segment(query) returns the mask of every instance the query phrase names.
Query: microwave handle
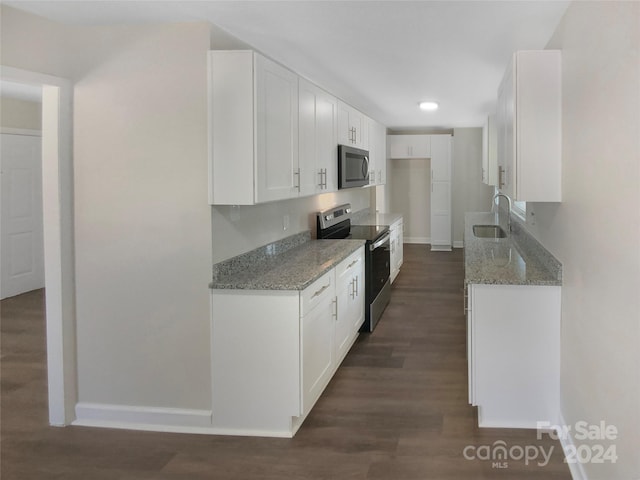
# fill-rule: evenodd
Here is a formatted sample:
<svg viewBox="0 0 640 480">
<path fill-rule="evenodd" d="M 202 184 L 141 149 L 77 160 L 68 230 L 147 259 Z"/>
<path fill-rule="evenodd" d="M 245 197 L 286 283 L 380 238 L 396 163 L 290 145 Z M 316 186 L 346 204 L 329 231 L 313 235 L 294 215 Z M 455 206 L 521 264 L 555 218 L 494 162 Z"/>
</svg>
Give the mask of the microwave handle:
<svg viewBox="0 0 640 480">
<path fill-rule="evenodd" d="M 362 170 L 363 178 L 368 180 L 369 174 L 369 160 L 367 156 L 364 156 L 363 159 L 362 166 Z"/>
</svg>

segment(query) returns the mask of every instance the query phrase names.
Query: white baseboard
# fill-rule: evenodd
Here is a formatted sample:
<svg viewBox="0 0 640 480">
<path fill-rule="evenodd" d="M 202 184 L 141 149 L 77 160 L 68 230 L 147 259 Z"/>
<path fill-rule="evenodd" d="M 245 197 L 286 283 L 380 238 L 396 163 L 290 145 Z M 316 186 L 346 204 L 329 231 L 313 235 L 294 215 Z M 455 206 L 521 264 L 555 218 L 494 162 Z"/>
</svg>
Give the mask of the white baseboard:
<svg viewBox="0 0 640 480">
<path fill-rule="evenodd" d="M 571 475 L 573 480 L 588 480 L 588 477 L 585 471 L 582 463 L 577 462 L 575 463 L 568 463 Z M 573 435 L 570 433 L 566 435 L 560 435 L 560 442 L 564 452 L 566 458 L 568 455 L 568 450 L 571 446 L 574 453 L 576 446 L 574 443 Z M 560 418 L 559 425 L 563 426 L 567 424 L 561 411 L 560 413 Z M 575 458 L 575 454 L 573 457 Z"/>
<path fill-rule="evenodd" d="M 430 244 L 430 238 L 428 237 L 404 237 L 403 242 L 403 243 L 414 244 Z"/>
<path fill-rule="evenodd" d="M 218 427 L 213 425 L 212 418 L 212 410 L 199 410 L 149 407 L 129 406 L 81 402 L 76 405 L 76 420 L 71 424 L 75 426 L 110 428 L 132 430 L 175 433 L 267 437 L 292 438 L 304 419 L 304 417 L 295 424 L 293 430 L 254 430 L 250 429 Z"/>
<path fill-rule="evenodd" d="M 453 244 L 453 248 L 464 248 L 464 242 L 462 241 L 454 241 Z"/>
<path fill-rule="evenodd" d="M 190 433 L 212 433 L 212 412 L 208 410 L 199 410 L 117 405 L 80 402 L 76 406 L 76 419 L 72 425 L 155 431 Z"/>
<path fill-rule="evenodd" d="M 450 252 L 452 249 L 450 245 L 433 245 L 432 243 L 431 247 L 431 251 L 446 251 Z"/>
</svg>

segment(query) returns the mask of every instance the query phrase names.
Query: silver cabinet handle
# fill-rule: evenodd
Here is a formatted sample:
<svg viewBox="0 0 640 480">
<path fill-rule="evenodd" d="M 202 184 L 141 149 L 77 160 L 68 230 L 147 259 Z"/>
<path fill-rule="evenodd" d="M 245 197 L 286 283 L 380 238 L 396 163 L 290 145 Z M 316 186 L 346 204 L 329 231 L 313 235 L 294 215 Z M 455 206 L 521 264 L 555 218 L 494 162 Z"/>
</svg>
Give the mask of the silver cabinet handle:
<svg viewBox="0 0 640 480">
<path fill-rule="evenodd" d="M 330 284 L 327 284 L 317 291 L 312 295 L 312 298 L 314 298 L 322 294 L 326 289 L 330 287 Z"/>
<path fill-rule="evenodd" d="M 327 189 L 327 170 L 325 167 L 323 170 L 323 185 L 324 189 Z"/>
<path fill-rule="evenodd" d="M 350 290 L 349 295 L 352 299 L 355 298 L 355 284 L 354 279 L 352 279 L 349 284 Z"/>
<path fill-rule="evenodd" d="M 337 297 L 333 297 L 335 298 L 332 301 L 332 302 L 334 306 L 334 310 L 332 314 L 332 316 L 334 316 L 337 322 L 338 312 L 338 301 Z"/>
<path fill-rule="evenodd" d="M 506 172 L 504 168 L 505 167 L 499 166 L 499 171 L 498 188 L 500 189 L 504 187 L 505 186 L 505 182 L 503 179 Z"/>
<path fill-rule="evenodd" d="M 469 310 L 468 305 L 468 286 L 465 286 L 464 290 L 463 303 L 463 314 L 466 315 Z"/>
<path fill-rule="evenodd" d="M 317 186 L 321 189 L 323 188 L 323 172 L 321 168 L 318 172 L 320 179 L 320 180 Z"/>
<path fill-rule="evenodd" d="M 355 284 L 355 295 L 358 296 L 359 294 L 359 278 L 357 275 L 354 280 Z"/>
<path fill-rule="evenodd" d="M 300 170 L 298 167 L 293 173 L 294 176 L 297 177 L 297 185 L 294 185 L 294 189 L 295 187 L 298 191 L 299 193 L 300 189 Z"/>
</svg>

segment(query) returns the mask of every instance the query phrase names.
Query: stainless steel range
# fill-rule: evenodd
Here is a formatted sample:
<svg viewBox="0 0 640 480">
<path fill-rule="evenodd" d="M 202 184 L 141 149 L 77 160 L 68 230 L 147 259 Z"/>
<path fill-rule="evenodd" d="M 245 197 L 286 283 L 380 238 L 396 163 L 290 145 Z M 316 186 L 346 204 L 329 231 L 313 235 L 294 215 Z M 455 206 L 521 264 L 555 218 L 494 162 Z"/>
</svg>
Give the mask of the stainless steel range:
<svg viewBox="0 0 640 480">
<path fill-rule="evenodd" d="M 365 320 L 360 330 L 369 332 L 373 331 L 390 299 L 390 239 L 389 226 L 385 225 L 352 225 L 351 218 L 351 204 L 345 204 L 317 213 L 317 239 L 361 239 L 366 241 L 365 248 L 365 299 L 366 303 L 365 314 Z"/>
</svg>

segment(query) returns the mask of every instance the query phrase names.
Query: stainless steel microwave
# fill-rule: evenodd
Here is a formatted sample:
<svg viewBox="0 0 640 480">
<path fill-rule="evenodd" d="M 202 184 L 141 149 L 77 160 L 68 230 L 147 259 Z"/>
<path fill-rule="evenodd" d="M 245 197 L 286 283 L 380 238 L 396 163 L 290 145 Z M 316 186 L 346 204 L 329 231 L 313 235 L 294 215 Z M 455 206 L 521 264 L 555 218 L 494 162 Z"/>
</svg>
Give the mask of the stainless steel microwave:
<svg viewBox="0 0 640 480">
<path fill-rule="evenodd" d="M 367 186 L 369 183 L 369 152 L 367 151 L 344 145 L 338 145 L 338 188 L 342 189 Z"/>
</svg>

